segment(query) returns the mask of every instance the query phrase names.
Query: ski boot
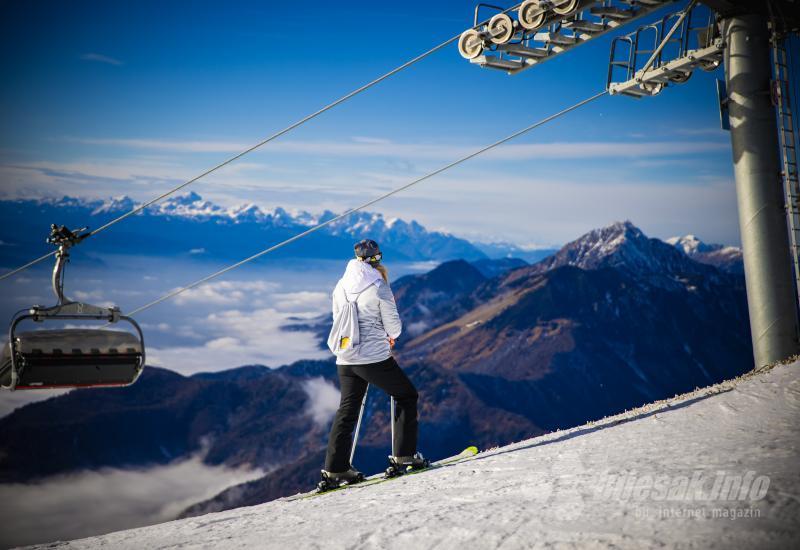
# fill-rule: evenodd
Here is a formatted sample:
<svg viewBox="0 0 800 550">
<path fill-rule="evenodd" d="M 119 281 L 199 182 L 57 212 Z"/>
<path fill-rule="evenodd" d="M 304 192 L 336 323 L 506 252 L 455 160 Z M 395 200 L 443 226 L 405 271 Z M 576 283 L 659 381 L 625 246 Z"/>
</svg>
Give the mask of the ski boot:
<svg viewBox="0 0 800 550">
<path fill-rule="evenodd" d="M 424 458 L 421 453 L 417 452 L 412 456 L 402 456 L 398 457 L 390 456 L 388 457 L 390 465 L 385 472 L 385 477 L 388 478 L 394 477 L 417 470 L 428 468 L 430 465 L 430 461 Z"/>
<path fill-rule="evenodd" d="M 323 492 L 338 488 L 345 485 L 352 485 L 364 481 L 365 477 L 364 474 L 350 467 L 347 471 L 337 473 L 321 470 L 322 480 L 317 484 L 317 492 Z"/>
</svg>

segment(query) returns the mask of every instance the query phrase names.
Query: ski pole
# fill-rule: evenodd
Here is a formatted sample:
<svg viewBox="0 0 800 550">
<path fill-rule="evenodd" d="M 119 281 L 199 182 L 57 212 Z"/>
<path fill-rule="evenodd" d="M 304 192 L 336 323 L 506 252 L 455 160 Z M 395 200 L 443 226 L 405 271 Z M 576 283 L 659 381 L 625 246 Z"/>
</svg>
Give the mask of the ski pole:
<svg viewBox="0 0 800 550">
<path fill-rule="evenodd" d="M 395 425 L 394 427 L 395 421 L 395 401 L 393 395 L 390 399 L 390 410 L 391 416 L 390 420 L 391 430 L 391 442 L 392 456 L 394 457 L 396 456 L 395 451 Z"/>
<path fill-rule="evenodd" d="M 362 401 L 358 418 L 354 433 L 350 456 L 350 464 L 352 468 L 352 466 L 361 423 L 364 411 L 368 393 L 369 385 L 367 385 Z"/>
</svg>

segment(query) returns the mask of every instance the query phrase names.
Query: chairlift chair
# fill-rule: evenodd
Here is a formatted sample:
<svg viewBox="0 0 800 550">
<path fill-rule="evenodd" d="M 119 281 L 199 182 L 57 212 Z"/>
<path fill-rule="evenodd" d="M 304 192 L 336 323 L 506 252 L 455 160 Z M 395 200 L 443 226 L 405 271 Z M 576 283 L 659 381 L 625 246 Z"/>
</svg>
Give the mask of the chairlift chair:
<svg viewBox="0 0 800 550">
<path fill-rule="evenodd" d="M 137 380 L 145 364 L 145 349 L 143 333 L 137 322 L 121 313 L 117 306 L 101 307 L 70 300 L 64 296 L 64 268 L 69 256 L 69 249 L 89 235 L 81 234 L 86 228 L 72 231 L 63 226 L 52 225 L 48 242 L 58 247 L 51 283 L 59 303 L 51 307 L 35 305 L 14 315 L 10 325 L 8 342 L 0 355 L 0 387 L 12 390 L 55 388 L 102 387 L 124 386 L 132 384 Z M 133 326 L 135 333 L 97 328 L 69 328 L 37 330 L 18 332 L 18 326 L 27 319 L 39 323 L 50 323 L 54 321 L 104 321 L 113 325 L 123 320 Z"/>
</svg>

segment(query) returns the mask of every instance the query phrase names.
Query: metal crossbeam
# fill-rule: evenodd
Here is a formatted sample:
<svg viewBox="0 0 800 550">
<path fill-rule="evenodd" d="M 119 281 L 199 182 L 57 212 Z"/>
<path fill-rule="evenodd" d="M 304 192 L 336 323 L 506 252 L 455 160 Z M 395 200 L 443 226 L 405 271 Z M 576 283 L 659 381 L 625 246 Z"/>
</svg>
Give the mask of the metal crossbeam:
<svg viewBox="0 0 800 550">
<path fill-rule="evenodd" d="M 575 10 L 567 14 L 559 14 L 554 11 L 561 4 L 556 0 L 541 0 L 533 6 L 543 11 L 540 23 L 531 29 L 529 23 L 523 24 L 521 20 L 523 9 L 531 7 L 531 2 L 523 2 L 515 12 L 498 14 L 482 29 L 469 29 L 463 33 L 459 43 L 460 54 L 474 64 L 487 68 L 501 70 L 514 75 L 566 52 L 577 46 L 604 35 L 676 1 L 670 0 L 586 0 L 576 3 Z M 508 29 L 508 32 L 499 32 L 501 28 Z M 511 15 L 518 17 L 512 20 Z"/>
<path fill-rule="evenodd" d="M 723 62 L 725 45 L 713 16 L 706 8 L 698 8 L 693 0 L 683 10 L 663 17 L 660 21 L 643 26 L 631 33 L 613 38 L 611 46 L 607 84 L 609 95 L 625 95 L 636 98 L 654 96 L 671 83 L 682 83 L 688 80 L 696 69 L 714 70 Z M 695 27 L 693 20 L 707 18 L 707 23 Z M 642 54 L 647 54 L 647 62 L 641 63 Z"/>
<path fill-rule="evenodd" d="M 694 70 L 715 63 L 721 62 L 723 56 L 724 44 L 720 39 L 714 45 L 698 50 L 690 50 L 685 56 L 671 61 L 657 68 L 646 71 L 638 71 L 633 78 L 627 81 L 618 83 L 611 83 L 608 88 L 610 95 L 624 94 L 633 97 L 642 97 L 656 95 L 667 82 L 673 82 L 687 78 Z"/>
</svg>

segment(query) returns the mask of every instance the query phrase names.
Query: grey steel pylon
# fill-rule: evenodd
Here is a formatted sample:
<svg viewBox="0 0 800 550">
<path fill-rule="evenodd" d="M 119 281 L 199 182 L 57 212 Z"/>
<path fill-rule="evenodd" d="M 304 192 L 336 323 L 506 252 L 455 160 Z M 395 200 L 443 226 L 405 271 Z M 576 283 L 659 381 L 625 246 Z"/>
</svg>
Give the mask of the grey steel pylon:
<svg viewBox="0 0 800 550">
<path fill-rule="evenodd" d="M 775 109 L 771 101 L 770 86 L 772 75 L 770 60 L 770 35 L 766 17 L 756 14 L 731 16 L 722 21 L 723 35 L 726 46 L 724 58 L 734 166 L 749 315 L 756 369 L 799 353 L 798 320 L 795 297 L 795 289 L 779 156 L 778 131 Z"/>
</svg>

